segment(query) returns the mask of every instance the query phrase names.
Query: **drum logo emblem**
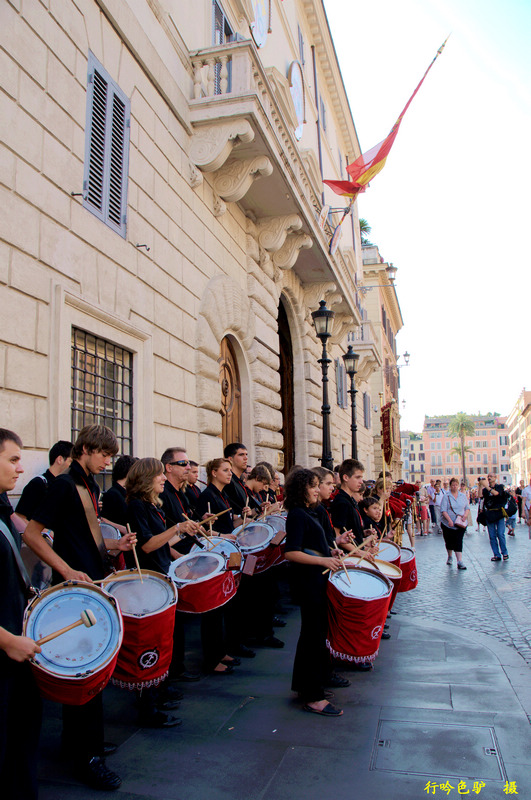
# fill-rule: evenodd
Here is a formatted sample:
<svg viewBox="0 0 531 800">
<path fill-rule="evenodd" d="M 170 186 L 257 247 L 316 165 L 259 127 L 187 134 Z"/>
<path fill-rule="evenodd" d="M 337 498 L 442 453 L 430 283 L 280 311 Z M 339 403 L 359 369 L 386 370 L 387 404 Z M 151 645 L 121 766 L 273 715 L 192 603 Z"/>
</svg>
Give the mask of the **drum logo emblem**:
<svg viewBox="0 0 531 800">
<path fill-rule="evenodd" d="M 410 575 L 410 580 L 413 582 L 415 582 L 417 578 L 416 570 L 412 570 L 411 574 Z"/>
<path fill-rule="evenodd" d="M 371 639 L 376 640 L 379 636 L 382 630 L 382 626 L 380 625 L 376 625 L 371 632 Z"/>
<path fill-rule="evenodd" d="M 231 572 L 225 578 L 222 585 L 222 589 L 224 596 L 228 596 L 233 591 L 234 587 L 234 582 L 233 577 Z"/>
<path fill-rule="evenodd" d="M 155 666 L 159 659 L 159 651 L 155 648 L 143 652 L 139 657 L 137 662 L 139 667 L 144 670 L 149 669 Z"/>
</svg>

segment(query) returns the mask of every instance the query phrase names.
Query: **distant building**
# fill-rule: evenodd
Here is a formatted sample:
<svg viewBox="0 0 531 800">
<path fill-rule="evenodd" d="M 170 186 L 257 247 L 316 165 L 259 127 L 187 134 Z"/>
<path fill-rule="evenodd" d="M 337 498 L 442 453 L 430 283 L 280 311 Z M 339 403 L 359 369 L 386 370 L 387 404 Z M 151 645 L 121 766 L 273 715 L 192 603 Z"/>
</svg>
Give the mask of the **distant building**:
<svg viewBox="0 0 531 800">
<path fill-rule="evenodd" d="M 509 439 L 510 471 L 512 485 L 518 485 L 519 481 L 523 480 L 527 483 L 531 474 L 531 392 L 523 388 L 515 404 L 507 417 L 507 432 Z"/>
</svg>

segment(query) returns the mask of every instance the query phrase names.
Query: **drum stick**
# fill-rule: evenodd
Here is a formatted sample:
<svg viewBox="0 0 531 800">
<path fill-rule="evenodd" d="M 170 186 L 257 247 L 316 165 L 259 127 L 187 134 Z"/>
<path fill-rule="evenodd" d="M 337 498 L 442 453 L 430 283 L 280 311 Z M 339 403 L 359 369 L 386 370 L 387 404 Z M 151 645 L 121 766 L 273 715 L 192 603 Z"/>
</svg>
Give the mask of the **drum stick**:
<svg viewBox="0 0 531 800">
<path fill-rule="evenodd" d="M 139 563 L 138 558 L 136 551 L 136 546 L 132 544 L 132 549 L 135 561 L 136 566 L 139 574 L 141 583 L 143 583 L 143 578 Z M 130 535 L 132 532 L 129 523 L 127 523 L 127 530 Z"/>
<path fill-rule="evenodd" d="M 79 620 L 52 633 L 38 640 L 36 644 L 40 646 L 81 625 L 84 625 L 89 628 L 97 624 L 97 620 L 92 610 L 86 609 L 81 612 Z"/>
<path fill-rule="evenodd" d="M 100 579 L 93 581 L 94 584 L 103 584 L 107 581 L 113 582 L 118 581 L 134 580 L 138 580 L 138 575 L 135 570 L 131 574 L 123 575 L 117 575 L 109 574 L 106 578 Z"/>
<path fill-rule="evenodd" d="M 208 522 L 210 534 L 210 538 L 211 537 L 213 536 L 212 519 L 211 509 L 211 505 L 209 502 L 208 505 L 208 512 L 210 516 L 210 518 Z"/>
</svg>

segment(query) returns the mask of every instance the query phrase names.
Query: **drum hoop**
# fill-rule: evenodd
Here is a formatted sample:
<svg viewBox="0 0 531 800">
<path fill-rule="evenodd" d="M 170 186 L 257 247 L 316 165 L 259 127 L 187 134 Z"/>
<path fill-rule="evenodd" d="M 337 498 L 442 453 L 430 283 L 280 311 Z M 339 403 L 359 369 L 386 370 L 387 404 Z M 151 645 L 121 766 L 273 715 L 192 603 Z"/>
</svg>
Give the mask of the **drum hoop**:
<svg viewBox="0 0 531 800">
<path fill-rule="evenodd" d="M 387 594 L 379 595 L 376 597 L 367 597 L 344 594 L 340 588 L 334 582 L 334 576 L 340 576 L 345 574 L 340 570 L 335 573 L 330 573 L 329 579 L 333 584 L 335 589 L 341 593 L 345 597 L 355 600 L 363 600 L 368 601 L 381 599 L 391 594 L 393 586 L 388 577 L 382 573 L 368 568 L 350 565 L 346 565 L 347 570 L 350 572 L 363 572 L 382 581 L 386 584 L 388 590 Z"/>
<path fill-rule="evenodd" d="M 409 563 L 415 559 L 415 553 L 412 548 L 405 547 L 401 547 L 403 548 L 400 548 L 401 552 L 401 563 Z M 410 557 L 402 561 L 402 552 L 404 552 L 407 554 L 411 553 Z"/>
<path fill-rule="evenodd" d="M 402 574 L 401 568 L 395 564 L 384 560 L 375 558 L 374 567 L 373 571 L 377 571 L 386 577 L 393 579 L 400 579 Z M 366 569 L 371 569 L 371 567 L 364 564 L 360 565 L 361 557 L 354 556 L 352 560 L 347 558 L 345 561 L 347 567 L 351 565 L 357 568 L 362 566 Z M 385 572 L 379 565 L 381 564 L 386 565 L 389 569 L 389 573 Z M 353 562 L 354 559 L 358 559 L 356 563 Z"/>
<path fill-rule="evenodd" d="M 93 674 L 100 672 L 106 668 L 116 656 L 120 649 L 123 641 L 124 629 L 122 615 L 119 605 L 113 596 L 93 585 L 87 582 L 77 581 L 67 581 L 50 587 L 37 596 L 32 599 L 26 608 L 23 621 L 23 635 L 26 635 L 27 625 L 32 607 L 40 601 L 45 595 L 56 591 L 62 588 L 79 586 L 88 587 L 97 593 L 102 592 L 107 600 L 114 606 L 117 613 L 118 621 L 118 640 L 115 647 L 105 661 L 100 664 L 94 669 L 89 669 L 74 675 L 63 675 L 42 664 L 36 660 L 39 654 L 36 654 L 36 658 L 31 659 L 32 665 L 42 671 L 62 681 L 75 681 Z"/>
<path fill-rule="evenodd" d="M 247 525 L 244 531 L 236 534 L 237 538 L 236 543 L 243 554 L 252 554 L 263 550 L 268 547 L 271 541 L 277 533 L 273 527 L 268 525 L 265 521 L 258 523 L 251 523 Z M 251 546 L 247 546 L 238 542 L 238 536 L 252 528 L 253 524 L 262 526 L 270 529 L 271 534 L 268 540 L 258 545 Z"/>
<path fill-rule="evenodd" d="M 191 580 L 174 577 L 169 572 L 168 577 L 181 588 L 198 585 L 214 578 L 221 573 L 225 571 L 225 560 L 221 554 L 209 551 L 207 554 L 221 560 L 218 563 L 219 569 L 215 572 L 203 577 L 193 580 Z M 170 566 L 170 570 L 172 570 L 172 565 L 177 562 L 182 562 L 189 559 L 190 555 L 194 557 L 200 556 L 203 551 L 199 551 L 192 554 L 188 554 L 179 559 L 176 559 Z"/>
<path fill-rule="evenodd" d="M 143 613 L 124 612 L 120 607 L 122 616 L 133 619 L 142 619 L 152 616 L 156 616 L 177 604 L 178 598 L 177 588 L 172 579 L 168 576 L 153 570 L 143 569 L 141 571 L 143 577 L 147 576 L 161 580 L 169 585 L 172 598 L 165 606 L 154 611 Z M 101 587 L 108 595 L 116 600 L 113 594 L 107 589 L 107 585 L 116 581 L 116 577 L 125 575 L 138 574 L 136 568 L 125 570 L 121 570 L 106 577 Z"/>
</svg>

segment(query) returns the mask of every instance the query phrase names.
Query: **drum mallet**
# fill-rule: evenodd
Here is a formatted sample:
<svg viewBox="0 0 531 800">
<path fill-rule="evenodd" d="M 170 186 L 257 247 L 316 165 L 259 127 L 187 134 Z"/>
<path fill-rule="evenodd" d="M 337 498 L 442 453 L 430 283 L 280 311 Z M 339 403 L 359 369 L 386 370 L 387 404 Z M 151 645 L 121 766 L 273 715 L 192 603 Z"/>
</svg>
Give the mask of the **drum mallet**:
<svg viewBox="0 0 531 800">
<path fill-rule="evenodd" d="M 86 609 L 81 612 L 79 620 L 40 639 L 35 643 L 40 646 L 83 624 L 88 628 L 89 628 L 97 624 L 97 620 L 92 610 Z"/>
</svg>

